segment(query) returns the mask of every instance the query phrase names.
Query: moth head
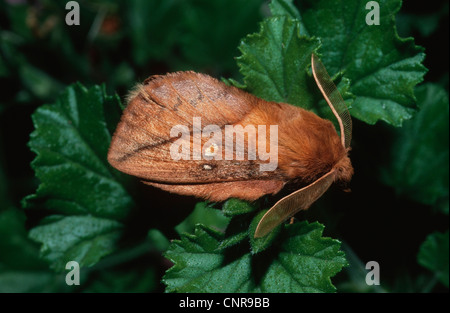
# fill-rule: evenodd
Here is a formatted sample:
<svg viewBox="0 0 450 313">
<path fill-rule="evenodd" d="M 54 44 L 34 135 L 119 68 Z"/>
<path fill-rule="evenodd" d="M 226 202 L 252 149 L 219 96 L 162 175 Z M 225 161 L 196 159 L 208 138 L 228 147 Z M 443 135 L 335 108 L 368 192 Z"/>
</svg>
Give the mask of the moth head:
<svg viewBox="0 0 450 313">
<path fill-rule="evenodd" d="M 352 177 L 354 172 L 354 170 L 352 166 L 350 158 L 347 155 L 342 158 L 339 161 L 335 166 L 334 169 L 335 167 L 336 182 L 344 188 L 345 190 Z"/>
</svg>

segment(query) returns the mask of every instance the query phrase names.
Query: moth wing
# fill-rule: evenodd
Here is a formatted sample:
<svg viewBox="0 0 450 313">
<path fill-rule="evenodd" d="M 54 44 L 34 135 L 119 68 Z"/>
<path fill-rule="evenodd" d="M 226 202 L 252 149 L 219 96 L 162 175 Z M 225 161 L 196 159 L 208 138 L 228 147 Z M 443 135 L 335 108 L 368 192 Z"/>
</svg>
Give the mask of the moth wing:
<svg viewBox="0 0 450 313">
<path fill-rule="evenodd" d="M 200 118 L 201 126 L 215 125 L 217 130 L 223 131 L 226 125 L 232 125 L 240 122 L 242 118 L 250 113 L 259 99 L 237 88 L 226 85 L 209 76 L 192 72 L 178 72 L 161 76 L 154 76 L 146 80 L 143 85 L 138 85 L 130 95 L 130 100 L 124 112 L 113 137 L 108 155 L 108 160 L 111 165 L 123 172 L 154 182 L 174 184 L 182 184 L 216 182 L 267 178 L 274 173 L 260 171 L 260 160 L 236 160 L 235 156 L 230 160 L 225 160 L 222 152 L 222 158 L 218 160 L 193 159 L 193 153 L 194 149 L 202 150 L 194 142 L 192 134 L 201 132 L 193 118 Z M 192 145 L 189 150 L 188 161 L 174 159 L 171 154 L 171 148 L 175 142 L 181 147 Z M 175 137 L 180 133 L 176 130 L 185 130 L 189 135 L 186 139 Z M 201 138 L 202 147 L 208 139 Z M 224 143 L 226 137 L 220 137 Z"/>
<path fill-rule="evenodd" d="M 335 179 L 335 172 L 332 170 L 320 178 L 309 185 L 292 193 L 278 201 L 262 218 L 257 226 L 254 237 L 256 238 L 265 236 L 267 234 L 280 224 L 290 217 L 294 215 L 301 210 L 306 210 L 319 198 L 326 192 Z"/>
<path fill-rule="evenodd" d="M 271 194 L 275 194 L 280 191 L 284 184 L 284 182 L 280 180 L 248 180 L 244 181 L 238 181 L 202 184 L 186 184 L 182 185 L 154 183 L 150 182 L 143 182 L 149 185 L 159 188 L 166 191 L 183 195 L 195 196 L 199 196 L 205 199 L 215 202 L 223 201 L 229 198 L 237 198 L 249 201 L 253 201 L 264 195 Z"/>
</svg>

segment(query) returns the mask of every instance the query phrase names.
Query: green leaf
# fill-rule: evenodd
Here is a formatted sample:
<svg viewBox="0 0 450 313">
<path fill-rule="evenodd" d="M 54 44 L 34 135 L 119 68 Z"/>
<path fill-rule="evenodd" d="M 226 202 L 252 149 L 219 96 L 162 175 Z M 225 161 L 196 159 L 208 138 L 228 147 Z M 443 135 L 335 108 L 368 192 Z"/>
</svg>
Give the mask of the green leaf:
<svg viewBox="0 0 450 313">
<path fill-rule="evenodd" d="M 251 34 L 244 38 L 239 47 L 242 54 L 237 60 L 240 70 L 244 77 L 244 84 L 240 86 L 232 82 L 237 87 L 245 87 L 252 93 L 269 101 L 286 102 L 304 108 L 332 121 L 337 122 L 331 110 L 324 100 L 317 87 L 310 71 L 311 54 L 316 53 L 320 43 L 320 39 L 307 37 L 303 25 L 299 20 L 300 16 L 290 0 L 276 0 L 269 5 L 274 16 L 263 21 L 259 33 Z M 354 96 L 350 92 L 350 81 L 343 76 L 336 83 L 344 99 L 348 100 L 349 107 Z"/>
<path fill-rule="evenodd" d="M 331 76 L 341 71 L 352 82 L 350 92 L 356 96 L 350 112 L 353 116 L 369 124 L 373 124 L 380 120 L 384 121 L 395 126 L 401 126 L 403 121 L 412 118 L 415 108 L 414 86 L 421 82 L 427 69 L 421 63 L 425 56 L 422 48 L 415 45 L 413 38 L 400 38 L 396 32 L 395 23 L 395 15 L 401 7 L 401 0 L 384 0 L 378 1 L 380 8 L 380 25 L 367 25 L 365 20 L 369 10 L 365 9 L 366 1 L 314 0 L 306 0 L 301 2 L 300 13 L 308 34 L 320 38 L 322 45 L 320 50 L 322 54 L 322 60 Z"/>
<path fill-rule="evenodd" d="M 239 46 L 242 55 L 237 59 L 245 84 L 250 92 L 267 100 L 290 103 L 318 113 L 322 112 L 324 106 L 317 104 L 319 97 L 311 76 L 307 71 L 310 61 L 311 53 L 316 51 L 321 43 L 322 60 L 332 76 L 343 73 L 343 80 L 351 83 L 350 88 L 339 87 L 347 89 L 347 95 L 343 94 L 344 99 L 354 98 L 354 102 L 348 101 L 353 116 L 370 124 L 381 120 L 399 127 L 404 120 L 411 118 L 415 110 L 414 86 L 421 82 L 426 69 L 421 63 L 424 58 L 423 49 L 415 45 L 412 38 L 403 39 L 398 36 L 395 29 L 395 13 L 400 9 L 401 3 L 397 0 L 386 0 L 381 3 L 380 25 L 370 26 L 366 24 L 365 17 L 368 12 L 363 2 L 344 2 L 336 0 L 306 1 L 301 3 L 300 12 L 287 0 L 276 0 L 271 3 L 270 7 L 274 16 L 263 20 L 260 33 L 248 35 Z"/>
<path fill-rule="evenodd" d="M 231 198 L 225 202 L 223 206 L 222 211 L 225 216 L 234 217 L 232 216 L 240 215 L 252 212 L 257 209 L 257 207 L 249 202 L 234 198 Z"/>
<path fill-rule="evenodd" d="M 425 204 L 434 206 L 444 213 L 448 214 L 449 202 L 449 104 L 448 95 L 442 87 L 429 83 L 417 88 L 417 97 L 420 110 L 412 120 L 406 122 L 402 128 L 395 131 L 390 153 L 392 162 L 383 169 L 381 177 L 385 183 L 393 187 L 399 193 Z"/>
<path fill-rule="evenodd" d="M 304 222 L 287 226 L 284 235 L 279 238 L 279 244 L 261 253 L 254 255 L 238 246 L 221 248 L 221 243 L 224 239 L 224 235 L 204 227 L 200 225 L 196 227 L 194 234 L 182 236 L 181 240 L 173 241 L 165 255 L 175 264 L 166 273 L 162 281 L 167 285 L 166 291 L 171 292 L 332 292 L 336 291 L 330 279 L 347 264 L 343 252 L 339 250 L 340 242 L 330 238 L 322 237 L 323 226 L 317 223 L 310 224 Z"/>
<path fill-rule="evenodd" d="M 254 219 L 254 215 L 253 212 L 259 208 L 258 202 L 251 203 L 246 201 L 234 198 L 231 198 L 224 203 L 222 207 L 222 213 L 226 216 L 231 218 L 226 229 L 226 237 L 221 243 L 219 248 L 222 249 L 230 247 L 238 244 L 247 239 L 250 234 L 248 226 Z"/>
<path fill-rule="evenodd" d="M 316 51 L 320 41 L 300 35 L 300 25 L 298 21 L 286 16 L 276 16 L 265 19 L 261 24 L 260 33 L 251 34 L 244 38 L 239 47 L 242 54 L 237 60 L 241 73 L 244 77 L 245 84 L 250 92 L 269 101 L 285 102 L 311 109 L 315 101 L 309 89 L 306 88 L 312 77 L 308 74 L 307 67 L 310 63 L 311 54 Z"/>
<path fill-rule="evenodd" d="M 251 249 L 252 253 L 255 254 L 260 252 L 268 248 L 273 243 L 279 232 L 281 228 L 281 225 L 278 226 L 267 235 L 261 238 L 255 238 L 254 235 L 256 231 L 257 226 L 263 216 L 268 210 L 263 210 L 257 214 L 252 221 L 249 228 L 249 233 Z"/>
<path fill-rule="evenodd" d="M 114 251 L 116 242 L 121 233 L 122 224 L 117 221 L 126 218 L 134 203 L 124 186 L 123 176 L 109 165 L 106 158 L 112 133 L 121 113 L 120 102 L 117 96 L 107 96 L 103 87 L 95 86 L 88 89 L 78 83 L 66 88 L 54 104 L 40 106 L 32 116 L 35 128 L 30 137 L 29 146 L 37 155 L 31 164 L 37 177 L 41 181 L 36 193 L 25 198 L 22 203 L 26 208 L 37 207 L 73 216 L 63 216 L 53 215 L 45 219 L 46 224 L 31 229 L 30 238 L 43 244 L 40 255 L 50 263 L 52 268 L 58 271 L 64 270 L 66 262 L 73 260 L 78 261 L 81 266 L 92 266 L 102 257 Z"/>
<path fill-rule="evenodd" d="M 223 230 L 228 223 L 228 218 L 223 215 L 219 210 L 213 208 L 206 202 L 200 202 L 196 204 L 196 205 L 192 213 L 181 223 L 174 228 L 180 234 L 186 232 L 192 232 L 194 229 L 196 224 L 201 223 L 205 224 L 218 230 Z"/>
<path fill-rule="evenodd" d="M 423 266 L 432 271 L 443 284 L 447 287 L 449 287 L 449 230 L 445 233 L 436 232 L 429 235 L 421 246 L 418 255 L 418 262 Z"/>
<path fill-rule="evenodd" d="M 49 217 L 49 222 L 31 229 L 29 233 L 30 238 L 43 244 L 41 248 L 41 257 L 50 263 L 51 268 L 57 271 L 64 271 L 66 263 L 70 261 L 75 261 L 79 263 L 80 267 L 91 266 L 95 264 L 103 257 L 109 254 L 115 250 L 117 242 L 122 232 L 122 224 L 116 221 L 90 216 L 58 216 L 54 215 Z"/>
<path fill-rule="evenodd" d="M 113 130 L 120 114 L 119 99 L 115 96 L 107 96 L 103 88 L 97 86 L 87 89 L 78 83 L 67 88 L 53 105 L 42 105 L 32 116 L 35 128 L 31 135 L 29 146 L 37 155 L 31 165 L 41 182 L 35 194 L 25 198 L 24 203 L 25 207 L 30 207 L 38 202 L 42 202 L 44 207 L 64 214 L 91 214 L 95 216 L 116 219 L 125 218 L 134 202 L 120 181 L 120 175 L 108 164 L 106 157 Z"/>
</svg>

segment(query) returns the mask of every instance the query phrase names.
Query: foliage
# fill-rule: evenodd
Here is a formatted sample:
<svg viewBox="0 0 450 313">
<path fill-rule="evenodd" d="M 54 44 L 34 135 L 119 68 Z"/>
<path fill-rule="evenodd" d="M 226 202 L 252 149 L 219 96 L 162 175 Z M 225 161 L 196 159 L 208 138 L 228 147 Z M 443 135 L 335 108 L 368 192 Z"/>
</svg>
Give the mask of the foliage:
<svg viewBox="0 0 450 313">
<path fill-rule="evenodd" d="M 449 104 L 448 95 L 444 89 L 436 85 L 427 83 L 417 88 L 416 93 L 420 110 L 413 120 L 407 121 L 403 127 L 395 132 L 392 152 L 392 161 L 389 167 L 382 172 L 384 181 L 401 193 L 408 195 L 415 200 L 435 207 L 443 213 L 448 215 L 449 163 L 449 149 L 442 149 L 449 143 Z"/>
<path fill-rule="evenodd" d="M 435 273 L 436 277 L 447 287 L 449 287 L 449 233 L 448 231 L 444 233 L 435 232 L 429 235 L 425 241 L 421 246 L 418 256 L 418 262 L 422 265 L 430 270 Z"/>
</svg>

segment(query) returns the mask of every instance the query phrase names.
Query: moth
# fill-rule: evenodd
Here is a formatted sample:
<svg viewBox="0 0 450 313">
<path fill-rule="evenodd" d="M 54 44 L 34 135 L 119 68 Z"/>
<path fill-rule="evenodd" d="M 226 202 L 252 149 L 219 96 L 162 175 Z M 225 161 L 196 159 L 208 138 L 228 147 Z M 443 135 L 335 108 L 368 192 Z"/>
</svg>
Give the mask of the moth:
<svg viewBox="0 0 450 313">
<path fill-rule="evenodd" d="M 313 76 L 317 85 L 334 114 L 339 124 L 339 135 L 331 121 L 324 119 L 309 111 L 289 104 L 266 101 L 235 87 L 230 86 L 207 75 L 189 71 L 152 76 L 136 86 L 127 97 L 127 105 L 113 136 L 107 157 L 110 164 L 120 171 L 140 178 L 145 183 L 172 193 L 193 196 L 217 202 L 232 198 L 253 201 L 265 195 L 275 195 L 287 185 L 302 187 L 278 201 L 261 219 L 255 232 L 254 237 L 263 237 L 280 224 L 300 211 L 307 209 L 335 182 L 348 183 L 354 173 L 349 156 L 352 126 L 351 118 L 344 101 L 317 55 L 312 54 L 311 65 Z"/>
</svg>

